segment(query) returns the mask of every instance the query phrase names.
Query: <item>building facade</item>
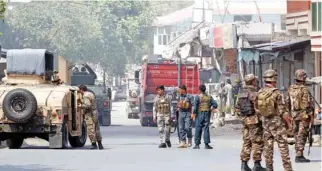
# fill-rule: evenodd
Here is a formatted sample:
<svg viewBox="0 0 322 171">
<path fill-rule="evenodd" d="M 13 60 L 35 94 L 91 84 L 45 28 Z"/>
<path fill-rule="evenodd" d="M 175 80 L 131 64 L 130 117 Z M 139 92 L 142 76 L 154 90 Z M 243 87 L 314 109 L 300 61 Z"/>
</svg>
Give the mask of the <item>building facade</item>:
<svg viewBox="0 0 322 171">
<path fill-rule="evenodd" d="M 311 40 L 310 39 L 311 46 L 310 48 L 314 62 L 314 76 L 319 78 L 322 74 L 322 61 L 321 57 L 322 49 L 322 0 L 308 0 L 298 1 L 288 0 L 287 3 L 286 26 L 287 30 L 290 35 L 299 36 L 309 36 Z M 322 90 L 321 86 L 315 86 L 315 97 L 320 104 L 322 100 Z"/>
</svg>

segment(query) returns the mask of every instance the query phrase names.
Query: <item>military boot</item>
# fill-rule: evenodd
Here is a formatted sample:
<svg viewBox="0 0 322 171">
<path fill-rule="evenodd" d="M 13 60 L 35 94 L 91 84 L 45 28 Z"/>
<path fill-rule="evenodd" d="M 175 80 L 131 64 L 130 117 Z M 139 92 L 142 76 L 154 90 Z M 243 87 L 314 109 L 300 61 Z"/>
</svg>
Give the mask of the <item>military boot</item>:
<svg viewBox="0 0 322 171">
<path fill-rule="evenodd" d="M 104 148 L 101 141 L 98 141 L 98 147 L 100 150 L 104 149 Z"/>
<path fill-rule="evenodd" d="M 210 144 L 205 144 L 205 149 L 212 149 L 214 148 L 209 145 Z"/>
<path fill-rule="evenodd" d="M 192 138 L 189 138 L 188 141 L 188 147 L 191 147 L 192 145 Z"/>
<path fill-rule="evenodd" d="M 242 161 L 241 166 L 241 171 L 251 171 L 251 170 L 248 165 L 247 162 L 248 161 Z"/>
<path fill-rule="evenodd" d="M 168 146 L 170 148 L 171 147 L 171 143 L 169 139 L 168 141 L 166 141 L 167 148 Z"/>
<path fill-rule="evenodd" d="M 178 148 L 187 148 L 186 141 L 181 141 L 181 142 Z"/>
<path fill-rule="evenodd" d="M 253 171 L 266 171 L 266 169 L 262 167 L 260 161 L 255 161 L 254 164 Z"/>
<path fill-rule="evenodd" d="M 306 163 L 310 162 L 310 160 L 305 158 L 304 156 L 296 156 L 295 161 L 297 163 Z"/>
<path fill-rule="evenodd" d="M 98 148 L 96 142 L 93 142 L 91 145 L 90 149 L 97 149 Z"/>
<path fill-rule="evenodd" d="M 192 148 L 195 149 L 200 149 L 200 146 L 198 145 L 196 145 Z"/>
<path fill-rule="evenodd" d="M 158 147 L 159 148 L 167 148 L 166 144 L 165 143 L 161 143 Z"/>
</svg>

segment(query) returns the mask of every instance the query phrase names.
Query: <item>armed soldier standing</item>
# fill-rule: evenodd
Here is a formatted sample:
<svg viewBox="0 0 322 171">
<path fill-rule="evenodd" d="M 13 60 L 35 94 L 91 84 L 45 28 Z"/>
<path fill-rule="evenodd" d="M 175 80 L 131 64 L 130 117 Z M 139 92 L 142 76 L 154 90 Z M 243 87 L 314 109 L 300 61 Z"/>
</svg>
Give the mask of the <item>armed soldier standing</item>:
<svg viewBox="0 0 322 171">
<path fill-rule="evenodd" d="M 282 160 L 284 168 L 284 171 L 293 171 L 289 155 L 289 149 L 287 140 L 287 136 L 286 127 L 283 119 L 289 119 L 290 117 L 289 113 L 288 113 L 282 92 L 276 88 L 277 77 L 277 73 L 273 70 L 267 70 L 264 74 L 265 87 L 261 88 L 258 93 L 258 101 L 257 101 L 260 113 L 263 117 L 263 121 L 264 133 L 263 137 L 264 139 L 264 155 L 266 162 L 267 171 L 273 171 L 273 158 L 274 144 L 274 140 L 277 142 L 281 155 Z"/>
<path fill-rule="evenodd" d="M 183 85 L 179 87 L 179 94 L 180 92 L 178 107 L 179 117 L 178 122 L 179 120 L 179 130 L 180 138 L 181 144 L 180 142 L 179 148 L 185 148 L 187 147 L 186 142 L 186 138 L 188 138 L 188 146 L 191 147 L 192 145 L 192 121 L 191 116 L 192 102 L 193 98 L 191 95 L 187 94 L 187 89 L 185 85 Z"/>
<path fill-rule="evenodd" d="M 171 100 L 169 96 L 165 94 L 165 89 L 163 85 L 159 86 L 157 89 L 158 94 L 154 100 L 153 111 L 153 119 L 156 124 L 157 121 L 157 124 L 160 136 L 161 142 L 161 143 L 158 148 L 164 148 L 171 147 L 170 137 L 171 131 L 171 127 L 172 117 L 171 113 L 172 109 Z"/>
<path fill-rule="evenodd" d="M 200 85 L 199 88 L 200 93 L 199 95 L 195 97 L 194 108 L 194 113 L 191 117 L 195 118 L 195 125 L 196 129 L 195 130 L 195 147 L 192 149 L 200 149 L 199 144 L 200 146 L 201 140 L 202 130 L 204 130 L 204 137 L 205 149 L 211 149 L 213 148 L 209 145 L 210 141 L 210 138 L 209 127 L 211 115 L 211 108 L 215 109 L 217 108 L 217 104 L 214 100 L 211 95 L 206 94 L 206 86 L 204 85 Z"/>
<path fill-rule="evenodd" d="M 254 166 L 253 171 L 266 171 L 266 169 L 262 167 L 260 163 L 262 159 L 263 147 L 264 147 L 263 136 L 263 129 L 261 119 L 260 121 L 261 116 L 260 116 L 257 104 L 257 78 L 254 74 L 250 74 L 245 77 L 245 82 L 246 86 L 242 89 L 237 100 L 235 108 L 237 114 L 242 120 L 244 124 L 243 129 L 243 145 L 241 153 L 241 159 L 242 163 L 241 167 L 241 171 L 251 171 L 247 163 L 250 159 L 251 153 L 253 150 L 253 154 Z"/>
<path fill-rule="evenodd" d="M 308 138 L 310 124 L 311 122 L 314 118 L 311 114 L 314 112 L 314 108 L 312 106 L 312 102 L 310 97 L 310 93 L 308 89 L 305 85 L 305 81 L 307 77 L 307 74 L 305 70 L 301 69 L 300 69 L 295 72 L 295 76 L 294 78 L 296 82 L 295 84 L 290 86 L 288 90 L 288 93 L 292 116 L 294 121 L 294 128 L 295 145 L 296 155 L 295 162 L 303 163 L 304 162 L 310 162 L 310 160 L 305 158 L 303 154 L 304 149 L 306 142 Z"/>
<path fill-rule="evenodd" d="M 100 134 L 100 129 L 98 121 L 98 112 L 96 109 L 97 105 L 96 107 L 95 95 L 92 92 L 88 91 L 86 86 L 84 85 L 80 85 L 79 88 L 80 93 L 83 95 L 83 103 L 82 107 L 84 110 L 84 114 L 85 120 L 87 127 L 87 132 L 90 140 L 92 144 L 91 147 L 91 149 L 97 149 L 97 145 L 96 142 L 98 143 L 98 147 L 99 149 L 103 149 L 101 133 Z"/>
</svg>

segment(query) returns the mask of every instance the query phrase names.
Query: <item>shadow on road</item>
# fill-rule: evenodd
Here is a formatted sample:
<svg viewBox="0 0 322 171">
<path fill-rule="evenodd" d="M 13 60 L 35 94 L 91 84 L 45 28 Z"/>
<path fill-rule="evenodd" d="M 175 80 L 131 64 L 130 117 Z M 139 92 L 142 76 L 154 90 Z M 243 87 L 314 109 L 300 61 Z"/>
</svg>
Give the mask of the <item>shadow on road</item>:
<svg viewBox="0 0 322 171">
<path fill-rule="evenodd" d="M 313 163 L 320 163 L 322 161 L 320 160 L 309 160 Z"/>
<path fill-rule="evenodd" d="M 21 166 L 13 165 L 0 165 L 0 170 L 3 171 L 22 171 L 20 170 L 27 171 L 50 171 L 55 169 L 51 168 L 45 167 L 42 165 L 34 164 L 36 165 L 19 165 Z"/>
<path fill-rule="evenodd" d="M 90 147 L 91 146 L 86 146 L 79 148 L 75 148 L 69 147 L 65 149 L 51 149 L 47 146 L 38 146 L 28 145 L 30 146 L 25 146 L 19 149 L 14 149 L 17 150 L 24 150 L 37 149 L 52 150 L 54 151 L 61 150 L 67 151 L 72 150 L 80 150 L 78 151 L 87 150 L 91 150 Z M 104 148 L 104 150 L 108 150 L 112 148 Z M 0 165 L 0 169 L 1 171 L 1 167 Z"/>
</svg>

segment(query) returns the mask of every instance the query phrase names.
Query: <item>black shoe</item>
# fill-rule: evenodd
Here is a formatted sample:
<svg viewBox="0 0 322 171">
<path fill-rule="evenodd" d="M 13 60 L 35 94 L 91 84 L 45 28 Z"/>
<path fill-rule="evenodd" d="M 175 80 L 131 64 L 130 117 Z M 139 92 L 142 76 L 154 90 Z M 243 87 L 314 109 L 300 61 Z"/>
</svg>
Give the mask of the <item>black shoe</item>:
<svg viewBox="0 0 322 171">
<path fill-rule="evenodd" d="M 241 171 L 251 171 L 251 170 L 248 165 L 246 161 L 242 161 L 241 166 Z"/>
<path fill-rule="evenodd" d="M 305 158 L 304 156 L 296 156 L 295 161 L 297 163 L 306 163 L 310 162 L 310 160 Z"/>
<path fill-rule="evenodd" d="M 98 148 L 96 142 L 94 142 L 93 144 L 92 142 L 90 149 L 97 149 Z"/>
<path fill-rule="evenodd" d="M 170 149 L 171 145 L 170 139 L 169 141 L 166 141 L 167 148 L 168 146 Z"/>
<path fill-rule="evenodd" d="M 200 146 L 198 145 L 196 145 L 192 148 L 195 149 L 200 149 Z"/>
<path fill-rule="evenodd" d="M 254 166 L 252 170 L 255 171 L 266 171 L 266 169 L 262 167 L 260 161 L 255 161 L 254 164 Z"/>
<path fill-rule="evenodd" d="M 166 144 L 165 143 L 161 143 L 158 147 L 159 148 L 167 148 Z"/>
<path fill-rule="evenodd" d="M 214 148 L 209 145 L 210 144 L 205 144 L 205 149 L 212 149 Z"/>
<path fill-rule="evenodd" d="M 104 149 L 104 148 L 101 141 L 98 141 L 98 147 L 100 150 Z"/>
</svg>

